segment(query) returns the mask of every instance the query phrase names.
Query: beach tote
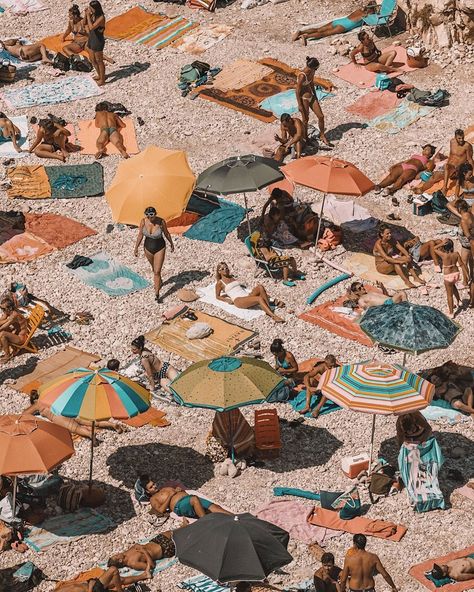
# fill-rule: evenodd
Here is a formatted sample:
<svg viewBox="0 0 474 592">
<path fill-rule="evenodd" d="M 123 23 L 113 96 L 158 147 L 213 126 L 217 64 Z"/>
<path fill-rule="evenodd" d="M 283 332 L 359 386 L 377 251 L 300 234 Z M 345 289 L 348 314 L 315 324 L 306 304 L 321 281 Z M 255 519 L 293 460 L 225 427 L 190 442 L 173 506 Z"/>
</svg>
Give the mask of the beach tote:
<svg viewBox="0 0 474 592">
<path fill-rule="evenodd" d="M 375 87 L 376 86 L 380 91 L 386 90 L 390 87 L 391 83 L 391 79 L 384 73 L 380 73 L 376 75 Z"/>
<path fill-rule="evenodd" d="M 332 504 L 341 496 L 345 493 L 341 491 L 337 492 L 331 492 L 323 490 L 320 490 L 320 502 L 322 509 L 333 510 Z"/>
<path fill-rule="evenodd" d="M 335 499 L 331 505 L 332 509 L 339 510 L 339 517 L 344 520 L 348 520 L 361 515 L 361 505 L 359 493 L 357 487 L 354 487 L 345 492 L 336 499 Z"/>
</svg>

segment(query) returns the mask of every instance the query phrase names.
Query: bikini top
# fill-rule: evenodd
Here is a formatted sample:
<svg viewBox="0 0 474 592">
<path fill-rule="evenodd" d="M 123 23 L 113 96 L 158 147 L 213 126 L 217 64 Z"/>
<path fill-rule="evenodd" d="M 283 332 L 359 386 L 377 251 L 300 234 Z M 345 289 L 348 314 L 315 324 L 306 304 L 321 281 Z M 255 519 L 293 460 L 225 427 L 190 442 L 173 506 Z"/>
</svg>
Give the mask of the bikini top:
<svg viewBox="0 0 474 592">
<path fill-rule="evenodd" d="M 427 165 L 429 158 L 423 155 L 415 154 L 416 155 L 412 155 L 409 160 L 419 160 L 423 165 Z"/>
<path fill-rule="evenodd" d="M 362 47 L 361 54 L 366 60 L 371 61 L 370 58 L 374 59 L 379 57 L 381 55 L 381 51 L 376 47 L 375 43 L 372 42 L 370 46 L 367 49 L 368 53 L 364 53 L 364 48 L 365 46 Z"/>
<path fill-rule="evenodd" d="M 163 232 L 161 226 L 160 226 L 152 233 L 147 230 L 146 225 L 144 225 L 143 230 L 143 235 L 147 238 L 155 239 L 159 239 L 162 238 Z"/>
</svg>

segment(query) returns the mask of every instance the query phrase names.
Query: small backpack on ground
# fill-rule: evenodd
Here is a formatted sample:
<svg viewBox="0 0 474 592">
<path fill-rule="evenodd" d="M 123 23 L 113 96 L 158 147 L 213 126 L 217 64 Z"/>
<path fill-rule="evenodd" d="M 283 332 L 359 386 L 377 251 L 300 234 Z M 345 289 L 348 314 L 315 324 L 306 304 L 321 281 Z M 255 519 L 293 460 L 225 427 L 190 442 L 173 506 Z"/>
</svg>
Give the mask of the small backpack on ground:
<svg viewBox="0 0 474 592">
<path fill-rule="evenodd" d="M 447 207 L 448 201 L 444 194 L 441 190 L 437 190 L 439 191 L 434 192 L 432 196 L 431 203 L 432 208 L 434 212 L 440 214 L 444 214 L 448 213 Z"/>
<path fill-rule="evenodd" d="M 180 73 L 179 82 L 186 84 L 191 84 L 201 78 L 201 74 L 198 68 L 195 67 L 191 64 L 187 64 L 182 67 Z"/>
<path fill-rule="evenodd" d="M 70 69 L 74 71 L 83 72 L 90 72 L 93 70 L 93 66 L 89 60 L 83 56 L 79 55 L 74 55 L 70 57 Z"/>
<path fill-rule="evenodd" d="M 54 56 L 52 63 L 53 68 L 57 69 L 61 71 L 66 72 L 70 71 L 71 67 L 71 63 L 69 58 L 63 54 L 59 52 Z"/>
</svg>

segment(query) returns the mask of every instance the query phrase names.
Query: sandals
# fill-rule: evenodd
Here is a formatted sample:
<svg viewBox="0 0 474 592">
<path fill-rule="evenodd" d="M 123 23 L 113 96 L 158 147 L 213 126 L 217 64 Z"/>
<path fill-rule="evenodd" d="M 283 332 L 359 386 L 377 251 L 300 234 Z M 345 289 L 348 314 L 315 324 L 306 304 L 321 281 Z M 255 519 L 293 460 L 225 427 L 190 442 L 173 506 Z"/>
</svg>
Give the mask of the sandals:
<svg viewBox="0 0 474 592">
<path fill-rule="evenodd" d="M 26 552 L 28 550 L 28 546 L 24 543 L 20 541 L 17 540 L 11 544 L 11 549 L 17 552 L 22 553 Z"/>
</svg>

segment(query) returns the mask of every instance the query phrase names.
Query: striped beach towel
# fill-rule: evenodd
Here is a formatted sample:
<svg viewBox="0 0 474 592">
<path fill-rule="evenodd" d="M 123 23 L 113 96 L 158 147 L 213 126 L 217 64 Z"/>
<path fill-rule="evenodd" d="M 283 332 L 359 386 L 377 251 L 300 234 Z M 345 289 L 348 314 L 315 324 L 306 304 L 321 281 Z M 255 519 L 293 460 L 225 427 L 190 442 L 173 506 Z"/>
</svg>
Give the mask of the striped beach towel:
<svg viewBox="0 0 474 592">
<path fill-rule="evenodd" d="M 178 16 L 167 21 L 127 39 L 130 41 L 158 49 L 160 49 L 172 43 L 186 34 L 190 31 L 198 27 L 199 23 L 191 21 L 181 16 Z"/>
</svg>

